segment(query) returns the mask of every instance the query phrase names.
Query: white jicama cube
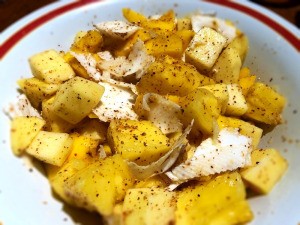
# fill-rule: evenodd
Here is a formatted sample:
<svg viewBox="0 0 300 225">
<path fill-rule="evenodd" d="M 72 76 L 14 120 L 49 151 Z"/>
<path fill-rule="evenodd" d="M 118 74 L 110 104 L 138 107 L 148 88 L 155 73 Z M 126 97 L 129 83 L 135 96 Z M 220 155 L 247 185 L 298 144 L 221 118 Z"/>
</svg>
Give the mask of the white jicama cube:
<svg viewBox="0 0 300 225">
<path fill-rule="evenodd" d="M 43 52 L 42 52 L 32 56 L 29 58 L 29 62 L 31 69 L 32 72 L 35 77 L 47 83 L 58 84 L 56 83 L 61 83 L 75 76 L 75 74 L 72 68 L 71 67 L 63 58 L 59 53 L 54 50 L 48 50 Z"/>
<path fill-rule="evenodd" d="M 196 33 L 185 52 L 185 58 L 187 62 L 193 65 L 201 72 L 205 73 L 209 72 L 215 63 L 219 56 L 222 50 L 225 46 L 227 42 L 226 38 L 222 35 L 216 31 L 208 27 L 204 27 L 197 33 Z"/>
<path fill-rule="evenodd" d="M 44 131 L 40 131 L 29 146 L 27 150 L 27 153 L 44 162 L 47 163 L 57 166 L 61 166 L 64 162 L 68 156 L 70 152 L 72 144 L 72 140 L 68 133 L 64 133 L 50 132 Z"/>
</svg>

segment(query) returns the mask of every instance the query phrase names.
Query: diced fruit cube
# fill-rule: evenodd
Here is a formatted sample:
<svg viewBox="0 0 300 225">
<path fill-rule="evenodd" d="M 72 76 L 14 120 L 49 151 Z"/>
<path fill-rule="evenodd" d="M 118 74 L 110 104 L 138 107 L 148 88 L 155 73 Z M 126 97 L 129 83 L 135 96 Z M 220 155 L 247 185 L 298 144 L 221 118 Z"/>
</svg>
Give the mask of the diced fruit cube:
<svg viewBox="0 0 300 225">
<path fill-rule="evenodd" d="M 34 138 L 41 130 L 45 124 L 45 122 L 43 119 L 36 117 L 16 117 L 11 120 L 10 133 L 11 147 L 15 155 L 19 155 L 23 153 L 30 144 Z"/>
<path fill-rule="evenodd" d="M 219 55 L 226 44 L 226 38 L 216 31 L 208 27 L 204 27 L 197 33 L 196 33 L 185 52 L 186 62 L 190 63 L 196 67 L 199 71 L 205 73 L 209 72 L 215 63 Z"/>
<path fill-rule="evenodd" d="M 244 116 L 248 119 L 267 124 L 272 125 L 276 125 L 282 123 L 282 112 L 286 102 L 286 99 L 276 91 L 269 86 L 260 82 L 256 82 L 250 89 L 246 97 L 247 105 L 248 105 L 248 109 Z"/>
<path fill-rule="evenodd" d="M 80 170 L 88 166 L 90 162 L 86 160 L 78 159 L 73 159 L 69 161 L 62 165 L 62 167 L 58 167 L 50 164 L 46 164 L 45 166 L 47 173 L 48 178 L 51 185 L 51 186 L 56 194 L 61 198 L 68 203 L 72 205 L 76 205 L 76 204 L 71 197 L 70 197 L 65 193 L 64 186 L 68 179 L 78 172 Z"/>
<path fill-rule="evenodd" d="M 74 124 L 72 124 L 70 123 L 58 116 L 56 114 L 53 110 L 52 104 L 53 104 L 55 97 L 50 97 L 52 98 L 46 99 L 42 102 L 42 115 L 46 122 L 45 129 L 46 131 L 59 132 L 63 132 L 61 133 L 68 132 L 73 128 L 74 128 Z"/>
<path fill-rule="evenodd" d="M 287 161 L 282 157 L 278 150 L 274 149 L 260 149 L 252 152 L 251 156 L 252 160 L 252 165 L 246 168 L 241 171 L 241 176 L 252 189 L 257 192 L 262 194 L 266 194 L 270 192 L 275 185 L 280 179 L 287 169 L 288 165 Z"/>
<path fill-rule="evenodd" d="M 75 158 L 76 159 L 83 159 L 89 161 L 97 157 L 97 152 L 98 148 L 99 140 L 93 139 L 86 136 L 80 135 L 76 133 L 70 135 L 73 140 L 73 142 L 70 153 L 66 161 L 69 161 Z"/>
<path fill-rule="evenodd" d="M 69 80 L 60 86 L 60 88 L 57 93 L 53 103 L 52 108 L 55 114 L 72 124 L 75 124 L 79 122 L 88 115 L 89 115 L 92 110 L 100 101 L 102 95 L 104 91 L 104 87 L 96 83 L 80 77 L 76 77 Z"/>
<path fill-rule="evenodd" d="M 222 211 L 218 212 L 209 224 L 210 225 L 229 225 L 244 224 L 251 221 L 253 218 L 253 213 L 247 200 L 243 200 L 232 204 L 226 208 L 221 210 Z"/>
<path fill-rule="evenodd" d="M 194 124 L 192 129 L 192 133 L 197 136 L 203 134 L 211 135 L 213 132 L 213 126 L 214 120 L 216 120 L 220 114 L 221 108 L 216 97 L 209 91 L 205 89 L 201 88 L 197 89 L 181 99 L 180 100 L 180 104 L 183 110 L 182 120 L 185 125 L 190 124 L 192 120 L 194 120 Z"/>
<path fill-rule="evenodd" d="M 163 95 L 169 94 L 174 95 L 184 96 L 196 89 L 197 87 L 215 83 L 212 79 L 200 74 L 196 69 L 196 68 L 191 65 L 175 59 L 169 56 L 165 56 L 156 60 L 154 63 L 152 63 L 137 85 L 137 89 L 139 93 L 149 93 L 147 92 L 157 93 Z"/>
<path fill-rule="evenodd" d="M 249 42 L 247 37 L 246 35 L 242 33 L 236 37 L 229 43 L 228 47 L 233 48 L 234 48 L 238 51 L 240 58 L 242 62 L 243 63 L 246 57 L 248 50 L 249 46 Z"/>
<path fill-rule="evenodd" d="M 242 64 L 241 57 L 240 59 L 239 53 L 236 49 L 229 46 L 227 46 L 222 52 L 218 58 L 212 69 L 210 77 L 211 77 L 218 83 L 223 83 L 228 84 L 237 83 L 239 78 L 240 71 Z"/>
<path fill-rule="evenodd" d="M 48 50 L 37 54 L 30 57 L 29 62 L 31 69 L 32 72 L 35 77 L 47 83 L 61 83 L 75 76 L 75 74 L 71 67 L 63 58 L 59 53 L 54 50 Z"/>
<path fill-rule="evenodd" d="M 180 58 L 183 52 L 183 46 L 182 39 L 178 36 L 175 34 L 170 34 L 166 36 L 159 36 L 149 39 L 151 40 L 146 41 L 145 45 L 148 54 L 156 56 L 164 55 L 168 55 L 173 57 L 176 58 Z"/>
<path fill-rule="evenodd" d="M 116 153 L 120 154 L 124 158 L 142 165 L 148 164 L 158 159 L 167 152 L 170 148 L 168 138 L 163 134 L 159 128 L 154 125 L 149 121 L 120 120 L 113 120 L 110 124 L 108 131 L 108 141 L 111 147 Z"/>
<path fill-rule="evenodd" d="M 208 85 L 200 87 L 209 90 L 217 99 L 219 103 L 221 108 L 221 112 L 222 114 L 225 113 L 226 109 L 228 104 L 229 96 L 226 84 L 215 84 L 211 85 Z"/>
<path fill-rule="evenodd" d="M 27 149 L 26 152 L 31 155 L 43 162 L 51 164 L 56 166 L 60 166 L 64 163 L 68 156 L 70 152 L 72 144 L 72 140 L 67 133 L 59 133 L 43 131 L 40 131 L 35 137 Z"/>
<path fill-rule="evenodd" d="M 247 112 L 248 108 L 248 106 L 245 98 L 242 92 L 242 90 L 238 84 L 228 84 L 227 87 L 228 94 L 229 96 L 228 103 L 226 108 L 225 115 L 232 116 L 241 116 Z"/>
<path fill-rule="evenodd" d="M 211 180 L 204 182 L 185 188 L 179 192 L 177 201 L 176 218 L 176 224 L 181 225 L 191 225 L 189 224 L 206 225 L 211 223 L 221 210 L 225 210 L 230 208 L 232 204 L 245 200 L 246 194 L 244 185 L 240 176 L 238 172 L 232 172 L 219 175 Z M 250 212 L 240 212 L 247 214 Z"/>
<path fill-rule="evenodd" d="M 123 207 L 123 224 L 126 225 L 142 224 L 153 225 L 159 224 L 160 225 L 164 225 L 175 224 L 176 192 L 170 192 L 164 189 L 156 188 L 138 188 L 128 190 L 125 197 Z"/>
<path fill-rule="evenodd" d="M 96 161 L 78 172 L 66 181 L 64 187 L 67 194 L 77 205 L 91 210 L 95 210 L 105 216 L 111 215 L 115 204 L 123 199 L 127 190 L 133 186 L 134 180 L 126 163 L 120 155 L 117 154 L 111 157 L 108 157 L 102 160 Z"/>
<path fill-rule="evenodd" d="M 39 108 L 40 105 L 43 100 L 50 97 L 55 94 L 59 87 L 59 85 L 55 84 L 49 84 L 40 80 L 36 78 L 24 78 L 26 79 L 21 79 L 17 82 L 21 89 L 27 97 L 34 108 Z"/>
</svg>

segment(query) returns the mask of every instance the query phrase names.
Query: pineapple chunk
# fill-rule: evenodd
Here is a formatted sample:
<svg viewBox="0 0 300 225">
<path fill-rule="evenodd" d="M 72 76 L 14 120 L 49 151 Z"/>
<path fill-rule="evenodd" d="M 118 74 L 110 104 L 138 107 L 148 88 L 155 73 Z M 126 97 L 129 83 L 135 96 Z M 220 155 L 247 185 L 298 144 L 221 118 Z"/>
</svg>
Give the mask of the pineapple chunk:
<svg viewBox="0 0 300 225">
<path fill-rule="evenodd" d="M 243 63 L 245 59 L 248 52 L 249 45 L 249 41 L 246 35 L 242 33 L 243 34 L 241 34 L 233 39 L 229 44 L 228 47 L 235 48 L 237 50 L 240 57 L 242 63 Z"/>
<path fill-rule="evenodd" d="M 188 46 L 189 44 L 193 37 L 194 37 L 195 33 L 193 30 L 180 30 L 176 32 L 176 35 L 180 37 L 182 41 L 183 49 L 184 51 Z"/>
<path fill-rule="evenodd" d="M 27 149 L 26 152 L 31 155 L 43 162 L 51 164 L 56 166 L 60 166 L 64 163 L 68 156 L 71 150 L 72 142 L 72 140 L 67 133 L 59 133 L 43 131 L 40 131 L 36 136 Z"/>
<path fill-rule="evenodd" d="M 216 214 L 214 218 L 210 221 L 209 225 L 227 225 L 244 224 L 251 221 L 253 218 L 253 214 L 247 200 L 243 200 L 232 204 L 226 208 L 221 210 L 220 212 Z"/>
<path fill-rule="evenodd" d="M 240 59 L 239 53 L 235 48 L 228 46 L 222 51 L 222 52 L 218 58 L 212 69 L 210 77 L 211 77 L 218 83 L 224 83 L 226 84 L 237 83 L 239 78 L 240 71 L 242 64 L 241 57 Z"/>
<path fill-rule="evenodd" d="M 21 89 L 25 94 L 34 108 L 39 108 L 41 102 L 45 99 L 50 97 L 55 94 L 59 87 L 59 85 L 55 84 L 49 84 L 40 80 L 36 78 L 25 78 L 27 79 L 22 79 L 18 80 L 18 84 Z"/>
<path fill-rule="evenodd" d="M 246 96 L 247 96 L 248 93 L 251 87 L 255 84 L 256 78 L 256 76 L 254 75 L 246 77 L 244 77 L 239 79 L 239 82 L 238 82 L 242 90 L 243 95 Z"/>
<path fill-rule="evenodd" d="M 273 89 L 265 84 L 258 82 L 257 81 L 250 89 L 246 97 L 247 105 L 248 105 L 248 109 L 244 116 L 248 119 L 267 124 L 272 125 L 276 125 L 282 123 L 282 116 L 281 114 L 285 105 L 286 99 L 281 95 Z"/>
<path fill-rule="evenodd" d="M 71 67 L 63 58 L 59 53 L 54 50 L 49 50 L 42 52 L 32 56 L 29 58 L 29 62 L 31 69 L 32 72 L 35 77 L 47 83 L 58 84 L 56 83 L 61 83 L 75 76 L 75 74 Z"/>
<path fill-rule="evenodd" d="M 175 214 L 176 202 L 175 200 L 176 196 L 176 192 L 170 192 L 164 189 L 156 188 L 139 188 L 133 189 L 127 191 L 124 201 L 123 208 L 123 223 L 121 224 L 128 225 L 142 224 L 153 225 L 157 225 L 155 224 L 164 225 L 175 224 Z"/>
<path fill-rule="evenodd" d="M 227 87 L 228 94 L 229 96 L 228 103 L 226 108 L 225 115 L 232 116 L 240 116 L 246 113 L 248 109 L 248 106 L 244 96 L 243 95 L 242 90 L 238 84 L 228 84 Z"/>
<path fill-rule="evenodd" d="M 41 130 L 45 124 L 44 120 L 37 117 L 16 117 L 12 119 L 11 124 L 10 134 L 11 146 L 12 150 L 15 155 L 21 155 L 26 149 L 30 144 L 34 138 Z"/>
<path fill-rule="evenodd" d="M 169 142 L 168 138 L 161 132 L 159 128 L 154 125 L 149 121 L 120 120 L 113 120 L 110 124 L 108 131 L 108 142 L 113 150 L 124 158 L 142 165 L 145 165 L 155 161 L 163 155 L 170 149 Z"/>
<path fill-rule="evenodd" d="M 78 172 L 66 181 L 64 187 L 67 194 L 77 205 L 91 210 L 95 210 L 105 216 L 112 215 L 114 206 L 117 202 L 123 200 L 126 192 L 129 188 L 133 186 L 134 180 L 125 161 L 117 154 L 111 157 L 108 157 L 102 160 L 96 161 Z"/>
<path fill-rule="evenodd" d="M 227 117 L 223 116 L 219 116 L 217 120 L 217 123 L 220 129 L 227 128 L 225 127 L 239 128 L 239 130 L 240 134 L 244 135 L 252 139 L 252 149 L 256 149 L 257 148 L 261 138 L 263 131 L 261 128 L 255 126 L 250 123 L 237 118 Z"/>
<path fill-rule="evenodd" d="M 83 125 L 77 127 L 76 132 L 77 132 L 82 135 L 99 141 L 99 143 L 103 143 L 106 141 L 107 137 L 106 138 L 107 130 L 107 124 L 106 124 L 98 119 L 91 119 L 86 122 L 82 124 Z"/>
<path fill-rule="evenodd" d="M 180 104 L 183 110 L 182 119 L 183 122 L 186 126 L 191 123 L 192 120 L 194 120 L 194 124 L 192 130 L 192 134 L 197 136 L 203 134 L 211 135 L 213 132 L 213 126 L 214 120 L 219 117 L 221 108 L 216 97 L 209 91 L 205 89 L 201 88 L 192 92 L 188 95 L 184 97 L 180 100 Z"/>
<path fill-rule="evenodd" d="M 184 96 L 196 89 L 197 87 L 215 83 L 212 79 L 200 74 L 193 66 L 183 62 L 181 60 L 177 60 L 169 56 L 165 56 L 158 59 L 153 63 L 150 66 L 137 85 L 137 89 L 139 93 L 149 93 L 147 92 L 157 93 L 163 95 L 171 94 L 172 95 Z"/>
<path fill-rule="evenodd" d="M 236 171 L 231 173 L 226 173 L 218 176 L 211 180 L 188 187 L 179 192 L 177 201 L 176 218 L 176 225 L 189 225 L 191 224 L 204 225 L 210 224 L 218 214 L 220 211 L 228 209 L 233 204 L 237 202 L 245 200 L 246 194 L 244 185 L 240 176 Z M 247 210 L 246 212 L 240 212 L 243 213 L 248 214 Z"/>
<path fill-rule="evenodd" d="M 204 73 L 208 73 L 211 69 L 215 63 L 219 55 L 226 44 L 226 38 L 216 31 L 208 27 L 204 27 L 197 33 L 196 33 L 185 52 L 186 62 L 190 63 L 196 67 L 200 72 Z"/>
<path fill-rule="evenodd" d="M 208 85 L 200 87 L 209 90 L 217 99 L 221 108 L 221 113 L 224 114 L 226 110 L 229 99 L 229 93 L 228 95 L 227 85 L 225 84 L 215 84 L 211 85 Z"/>
<path fill-rule="evenodd" d="M 81 159 L 85 160 L 90 161 L 97 156 L 97 149 L 99 142 L 99 140 L 94 139 L 75 133 L 70 135 L 73 140 L 73 142 L 71 150 L 69 155 L 66 161 L 67 162 L 75 158 L 76 159 Z"/>
<path fill-rule="evenodd" d="M 80 170 L 88 166 L 90 162 L 85 160 L 79 159 L 73 159 L 63 164 L 63 166 L 62 167 L 58 167 L 50 164 L 46 164 L 45 166 L 50 184 L 54 192 L 62 199 L 68 203 L 72 205 L 76 205 L 72 198 L 67 195 L 64 190 L 64 186 L 68 179 L 78 172 Z"/>
<path fill-rule="evenodd" d="M 52 98 L 46 99 L 42 102 L 42 115 L 46 122 L 45 130 L 55 132 L 60 132 L 64 133 L 65 132 L 69 132 L 73 127 L 74 129 L 74 124 L 72 124 L 68 122 L 56 115 L 53 111 L 52 105 L 54 101 L 55 97 L 50 97 Z"/>
<path fill-rule="evenodd" d="M 92 110 L 99 102 L 104 91 L 104 87 L 96 83 L 80 77 L 75 77 L 61 85 L 59 90 L 57 93 L 52 106 L 53 112 L 58 116 L 72 124 L 76 124 L 88 115 L 89 115 Z"/>
<path fill-rule="evenodd" d="M 257 192 L 262 194 L 266 194 L 270 192 L 274 186 L 280 179 L 287 169 L 288 165 L 286 160 L 282 157 L 278 150 L 274 149 L 259 149 L 261 150 L 256 150 L 252 152 L 251 156 L 252 160 L 252 165 L 246 168 L 241 171 L 241 176 L 252 189 Z"/>
</svg>

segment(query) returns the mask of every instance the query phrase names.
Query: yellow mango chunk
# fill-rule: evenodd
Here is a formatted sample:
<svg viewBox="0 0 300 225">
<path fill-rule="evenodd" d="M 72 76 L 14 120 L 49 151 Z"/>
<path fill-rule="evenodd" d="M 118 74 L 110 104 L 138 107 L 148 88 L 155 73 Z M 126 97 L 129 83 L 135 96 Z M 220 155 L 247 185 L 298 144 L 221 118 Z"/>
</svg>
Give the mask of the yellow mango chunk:
<svg viewBox="0 0 300 225">
<path fill-rule="evenodd" d="M 254 217 L 249 204 L 246 199 L 232 204 L 226 208 L 221 210 L 220 212 L 216 214 L 214 218 L 207 224 L 212 225 L 229 225 L 240 224 L 244 224 L 251 221 Z"/>
<path fill-rule="evenodd" d="M 104 91 L 104 87 L 96 83 L 80 77 L 76 77 L 71 79 L 60 86 L 60 88 L 56 95 L 53 103 L 52 108 L 55 114 L 70 123 L 75 124 L 79 122 L 88 115 L 92 110 L 99 102 Z"/>
<path fill-rule="evenodd" d="M 93 139 L 86 136 L 77 134 L 77 133 L 70 134 L 73 141 L 72 147 L 68 157 L 66 160 L 66 162 L 67 162 L 73 159 L 83 159 L 89 161 L 90 161 L 94 158 L 97 157 L 97 152 L 98 148 L 99 140 Z"/>
<path fill-rule="evenodd" d="M 37 117 L 16 117 L 11 120 L 10 131 L 10 136 L 11 146 L 12 150 L 15 155 L 21 155 L 31 143 L 32 141 L 35 137 L 42 129 L 45 124 L 44 120 Z"/>
<path fill-rule="evenodd" d="M 286 102 L 286 99 L 280 94 L 269 86 L 260 82 L 256 82 L 250 89 L 246 97 L 248 108 L 247 112 L 244 115 L 245 118 L 253 120 L 259 122 L 271 125 L 276 125 L 282 123 L 282 112 Z"/>
<path fill-rule="evenodd" d="M 251 157 L 252 161 L 252 165 L 242 170 L 241 173 L 242 178 L 244 179 L 251 189 L 261 194 L 266 194 L 270 192 L 283 175 L 287 169 L 288 165 L 287 161 L 282 157 L 278 150 L 274 149 L 260 149 L 252 152 Z"/>
<path fill-rule="evenodd" d="M 72 198 L 68 196 L 64 189 L 64 186 L 67 180 L 79 171 L 89 165 L 90 162 L 86 160 L 77 159 L 73 159 L 65 163 L 60 167 L 49 164 L 45 164 L 47 175 L 48 178 L 51 186 L 54 192 L 61 198 L 68 203 L 72 205 L 76 205 L 76 204 Z"/>
<path fill-rule="evenodd" d="M 179 225 L 191 225 L 189 224 L 206 225 L 211 223 L 221 210 L 225 210 L 235 203 L 245 200 L 246 194 L 244 185 L 240 176 L 236 171 L 231 173 L 227 173 L 217 176 L 211 180 L 204 182 L 196 183 L 198 184 L 185 188 L 179 192 L 177 201 L 176 218 L 176 224 Z"/>
<path fill-rule="evenodd" d="M 243 95 L 246 96 L 248 93 L 250 89 L 254 84 L 256 80 L 256 76 L 253 75 L 251 76 L 240 78 L 238 82 L 242 90 Z"/>
<path fill-rule="evenodd" d="M 144 28 L 149 30 L 153 30 L 157 33 L 162 35 L 163 34 L 167 31 L 175 31 L 176 27 L 175 18 L 175 14 L 173 10 L 169 10 L 160 17 L 157 19 L 153 19 L 143 20 L 140 22 L 140 26 Z"/>
<path fill-rule="evenodd" d="M 113 150 L 115 152 L 119 154 L 124 158 L 137 163 L 145 165 L 157 160 L 169 150 L 169 142 L 167 137 L 155 126 L 149 121 L 120 120 L 113 120 L 110 124 L 108 131 L 108 142 Z"/>
<path fill-rule="evenodd" d="M 156 188 L 140 188 L 136 189 L 132 189 L 127 192 L 124 200 L 123 209 L 123 223 L 121 223 L 125 225 L 140 224 L 155 225 L 157 224 L 162 225 L 166 225 L 175 224 L 175 217 L 174 213 L 176 206 L 176 204 L 174 200 L 176 196 L 176 192 L 171 192 L 164 189 Z"/>
<path fill-rule="evenodd" d="M 182 120 L 185 125 L 190 124 L 192 120 L 194 120 L 194 124 L 192 129 L 192 133 L 197 136 L 203 134 L 211 135 L 213 132 L 213 124 L 220 114 L 221 108 L 216 97 L 209 91 L 201 88 L 202 89 L 197 89 L 181 99 L 180 104 L 183 110 Z"/>
<path fill-rule="evenodd" d="M 44 99 L 48 98 L 55 94 L 59 87 L 59 85 L 55 84 L 49 84 L 40 80 L 36 78 L 27 78 L 25 79 L 21 79 L 17 81 L 18 84 L 21 89 L 29 100 L 33 107 L 35 108 L 39 108 L 41 103 Z"/>
<path fill-rule="evenodd" d="M 180 58 L 183 52 L 183 44 L 182 40 L 178 35 L 170 33 L 171 34 L 164 36 L 160 35 L 153 38 L 145 42 L 145 46 L 148 54 L 156 56 L 165 55 L 169 55 L 175 58 Z"/>
<path fill-rule="evenodd" d="M 133 186 L 134 180 L 126 163 L 120 155 L 116 154 L 116 155 L 100 160 L 98 160 L 79 171 L 67 180 L 64 185 L 64 190 L 68 195 L 78 206 L 86 208 L 90 210 L 97 211 L 102 215 L 107 216 L 112 214 L 116 203 L 123 200 L 127 190 Z"/>
<path fill-rule="evenodd" d="M 50 97 L 52 98 L 46 99 L 42 102 L 42 113 L 43 117 L 45 120 L 46 121 L 45 130 L 55 132 L 69 132 L 73 127 L 74 129 L 74 124 L 72 124 L 66 121 L 60 117 L 56 115 L 56 114 L 53 110 L 52 105 L 54 101 L 55 97 Z"/>
<path fill-rule="evenodd" d="M 40 131 L 35 137 L 29 146 L 26 150 L 27 153 L 33 156 L 43 162 L 57 166 L 61 166 L 64 163 L 68 156 L 70 152 L 72 144 L 72 139 L 70 138 L 68 133 L 59 133 L 43 131 Z"/>
<path fill-rule="evenodd" d="M 195 67 L 180 60 L 175 59 L 169 56 L 165 56 L 156 60 L 154 63 L 152 63 L 137 85 L 137 89 L 139 93 L 149 93 L 147 92 L 157 93 L 163 95 L 173 95 L 184 96 L 196 89 L 197 87 L 215 83 L 212 79 L 200 74 Z"/>
<path fill-rule="evenodd" d="M 54 84 L 61 83 L 75 76 L 75 74 L 73 70 L 70 65 L 66 62 L 60 54 L 54 50 L 48 50 L 34 55 L 29 58 L 29 62 L 31 70 L 34 76 L 39 79 L 48 83 Z"/>
</svg>

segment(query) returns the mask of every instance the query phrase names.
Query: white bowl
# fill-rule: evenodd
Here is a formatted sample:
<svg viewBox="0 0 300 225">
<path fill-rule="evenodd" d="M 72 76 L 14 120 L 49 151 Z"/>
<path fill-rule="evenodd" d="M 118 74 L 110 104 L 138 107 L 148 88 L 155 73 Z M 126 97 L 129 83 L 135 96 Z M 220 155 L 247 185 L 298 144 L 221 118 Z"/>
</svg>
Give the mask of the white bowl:
<svg viewBox="0 0 300 225">
<path fill-rule="evenodd" d="M 289 101 L 284 113 L 285 122 L 263 138 L 262 146 L 270 146 L 279 149 L 289 162 L 289 170 L 269 195 L 254 198 L 250 200 L 255 216 L 254 220 L 251 224 L 267 225 L 286 224 L 297 225 L 300 221 L 300 177 L 297 171 L 300 171 L 299 126 L 300 100 L 299 102 L 300 68 L 299 42 L 300 31 L 282 18 L 263 8 L 246 1 L 216 1 L 208 2 L 193 0 L 188 1 L 182 0 L 143 0 L 137 1 L 124 0 L 120 1 L 60 1 L 39 10 L 16 23 L 1 34 L 0 56 L 1 60 L 1 73 L 0 80 L 1 88 L 0 103 L 2 108 L 14 100 L 17 95 L 16 79 L 23 77 L 31 77 L 27 58 L 35 53 L 52 48 L 59 50 L 66 50 L 70 45 L 76 32 L 92 28 L 92 24 L 102 21 L 122 18 L 121 8 L 129 7 L 149 15 L 161 13 L 172 8 L 181 16 L 199 10 L 206 12 L 216 12 L 218 17 L 232 20 L 242 30 L 247 34 L 250 40 L 250 50 L 245 64 L 262 80 L 272 85 L 277 86 L 279 90 Z M 96 224 L 94 219 L 82 219 L 77 210 L 73 211 L 58 200 L 54 198 L 47 180 L 38 166 L 34 166 L 29 160 L 15 157 L 10 150 L 9 135 L 9 119 L 1 112 L 0 117 L 1 151 L 0 149 L 0 224 L 7 225 L 34 225 L 41 224 L 45 225 L 74 224 L 78 222 L 82 224 Z"/>
</svg>

